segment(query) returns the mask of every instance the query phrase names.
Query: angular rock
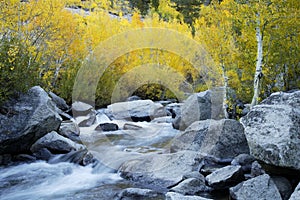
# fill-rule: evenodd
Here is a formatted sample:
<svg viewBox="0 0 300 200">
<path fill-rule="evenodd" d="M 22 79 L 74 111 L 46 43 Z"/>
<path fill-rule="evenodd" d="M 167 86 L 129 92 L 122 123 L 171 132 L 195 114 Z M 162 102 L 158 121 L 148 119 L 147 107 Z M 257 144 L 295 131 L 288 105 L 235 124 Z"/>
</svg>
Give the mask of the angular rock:
<svg viewBox="0 0 300 200">
<path fill-rule="evenodd" d="M 238 121 L 227 119 L 221 120 L 211 120 L 199 121 L 195 122 L 185 130 L 185 132 L 180 135 L 173 140 L 171 147 L 171 152 L 176 152 L 182 150 L 188 150 L 200 152 L 204 154 L 210 155 L 219 158 L 230 158 L 232 159 L 240 154 L 245 153 L 249 153 L 249 149 L 247 141 L 245 136 L 243 127 Z"/>
<path fill-rule="evenodd" d="M 105 131 L 103 132 L 110 131 L 115 131 L 119 130 L 119 128 L 117 124 L 113 123 L 102 123 L 98 125 L 95 129 L 95 130 L 100 131 Z"/>
<path fill-rule="evenodd" d="M 206 180 L 209 186 L 213 187 L 215 189 L 225 189 L 233 186 L 242 181 L 243 181 L 244 177 L 243 175 L 241 166 L 227 166 L 217 170 L 210 174 L 211 175 L 206 176 Z"/>
<path fill-rule="evenodd" d="M 230 188 L 230 194 L 233 199 L 240 200 L 246 200 L 244 199 L 251 200 L 256 200 L 260 199 L 271 200 L 281 200 L 281 197 L 279 192 L 276 186 L 272 180 L 269 175 L 265 174 L 260 176 L 259 176 L 249 180 L 243 182 L 234 187 Z"/>
<path fill-rule="evenodd" d="M 61 162 L 69 162 L 82 165 L 83 166 L 89 165 L 90 164 L 96 161 L 93 157 L 91 153 L 89 153 L 87 149 L 83 148 L 82 149 L 74 151 L 71 151 L 66 154 L 64 154 L 60 156 L 50 160 L 49 163 L 53 164 Z"/>
<path fill-rule="evenodd" d="M 63 136 L 72 140 L 73 141 L 79 142 L 81 141 L 79 136 L 80 134 L 80 130 L 78 126 L 75 122 L 69 121 L 65 121 L 63 122 L 62 122 L 59 128 L 58 133 Z"/>
<path fill-rule="evenodd" d="M 210 199 L 198 196 L 187 196 L 177 193 L 173 192 L 170 192 L 166 193 L 166 200 L 212 200 Z"/>
<path fill-rule="evenodd" d="M 260 105 L 254 106 L 247 116 L 242 118 L 241 122 L 245 128 L 245 132 L 250 149 L 251 154 L 257 159 L 271 165 L 296 169 L 296 170 L 300 170 L 300 139 L 299 135 L 300 129 L 300 90 L 292 93 L 275 93 L 261 103 Z"/>
<path fill-rule="evenodd" d="M 53 154 L 46 148 L 42 148 L 40 149 L 32 154 L 34 155 L 32 156 L 35 156 L 37 159 L 42 160 L 49 161 L 53 156 Z"/>
<path fill-rule="evenodd" d="M 147 189 L 133 188 L 127 188 L 123 190 L 118 194 L 118 200 L 141 200 L 139 199 L 148 200 L 164 200 L 164 195 L 155 191 Z"/>
<path fill-rule="evenodd" d="M 97 120 L 96 115 L 96 113 L 93 109 L 87 116 L 88 118 L 80 122 L 79 122 L 78 126 L 81 127 L 89 127 L 93 125 L 96 121 Z"/>
<path fill-rule="evenodd" d="M 241 154 L 239 155 L 232 160 L 231 165 L 236 165 L 234 166 L 238 165 L 242 166 L 243 173 L 244 172 L 250 172 L 251 170 L 252 164 L 255 160 L 256 159 L 252 156 L 248 154 Z"/>
<path fill-rule="evenodd" d="M 194 178 L 189 178 L 185 180 L 184 180 L 177 185 L 171 188 L 170 191 L 173 192 L 179 193 L 185 195 L 194 195 L 200 192 L 209 192 L 213 190 L 209 187 L 205 185 L 205 180 L 202 180 Z"/>
<path fill-rule="evenodd" d="M 55 103 L 57 107 L 63 111 L 68 111 L 70 108 L 67 104 L 65 100 L 54 93 L 53 92 L 49 92 L 49 95 L 54 103 Z"/>
<path fill-rule="evenodd" d="M 144 185 L 150 188 L 159 188 L 162 190 L 166 190 L 169 186 L 173 186 L 182 180 L 182 176 L 185 174 L 196 170 L 199 163 L 199 159 L 200 155 L 198 153 L 189 151 L 184 151 L 171 154 L 163 154 L 147 155 L 142 158 L 128 161 L 121 166 L 119 170 L 123 178 L 129 179 L 142 185 Z"/>
<path fill-rule="evenodd" d="M 30 149 L 32 153 L 37 152 L 41 149 L 45 148 L 49 150 L 52 153 L 65 153 L 76 150 L 80 149 L 83 146 L 78 144 L 77 144 L 71 140 L 60 135 L 56 132 L 54 131 L 52 131 L 35 142 Z"/>
<path fill-rule="evenodd" d="M 291 184 L 287 178 L 279 176 L 272 176 L 271 178 L 275 184 L 280 193 L 280 194 L 282 198 L 282 200 L 288 200 L 291 195 L 293 191 L 292 185 Z"/>
<path fill-rule="evenodd" d="M 136 101 L 125 102 L 115 103 L 113 104 L 108 106 L 108 110 L 112 115 L 115 119 L 123 119 L 133 121 L 135 122 L 140 121 L 150 121 L 155 118 L 159 117 L 166 116 L 166 113 L 163 106 L 162 105 L 158 103 L 154 103 L 153 101 L 149 100 L 138 100 Z"/>
<path fill-rule="evenodd" d="M 266 173 L 265 171 L 260 164 L 256 161 L 255 160 L 252 164 L 251 169 L 251 176 L 254 177 L 262 175 Z"/>
<path fill-rule="evenodd" d="M 299 200 L 300 198 L 300 183 L 299 183 L 292 194 L 289 200 Z"/>
<path fill-rule="evenodd" d="M 52 131 L 57 131 L 60 124 L 62 120 L 58 113 L 57 114 L 58 109 L 52 101 L 48 95 L 41 87 L 35 86 L 29 90 L 26 94 L 22 95 L 17 99 L 9 102 L 2 107 L 9 111 L 4 115 L 0 114 L 0 154 L 15 154 L 29 152 L 30 147 L 34 142 L 48 133 Z"/>
<path fill-rule="evenodd" d="M 184 130 L 189 126 L 196 121 L 204 120 L 209 119 L 220 119 L 224 118 L 223 101 L 224 89 L 222 88 L 217 88 L 213 89 L 198 93 L 194 94 L 189 97 L 188 98 L 181 107 L 181 111 L 179 116 L 177 113 L 174 123 L 174 128 L 178 128 L 180 130 Z"/>
</svg>

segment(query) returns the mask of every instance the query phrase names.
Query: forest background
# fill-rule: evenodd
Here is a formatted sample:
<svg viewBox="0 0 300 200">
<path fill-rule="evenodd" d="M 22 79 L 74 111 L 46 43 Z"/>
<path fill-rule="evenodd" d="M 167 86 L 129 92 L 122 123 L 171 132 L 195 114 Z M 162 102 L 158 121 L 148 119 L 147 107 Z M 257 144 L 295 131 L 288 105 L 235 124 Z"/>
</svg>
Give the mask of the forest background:
<svg viewBox="0 0 300 200">
<path fill-rule="evenodd" d="M 53 91 L 71 103 L 73 86 L 78 71 L 89 54 L 104 41 L 114 35 L 139 28 L 156 27 L 175 30 L 196 41 L 205 47 L 223 77 L 227 93 L 227 103 L 230 107 L 238 100 L 254 105 L 275 91 L 287 91 L 300 88 L 300 55 L 299 51 L 300 37 L 299 0 L 148 0 L 144 1 L 140 0 L 30 0 L 1 0 L 0 8 L 0 104 L 36 85 L 40 85 L 49 91 Z M 158 49 L 137 49 L 117 58 L 107 69 L 98 84 L 96 94 L 96 107 L 102 107 L 111 103 L 111 95 L 115 86 L 120 78 L 135 67 L 150 63 L 156 63 L 160 65 L 169 66 L 186 78 L 185 82 L 192 85 L 195 92 L 203 91 L 209 87 L 190 63 L 174 53 Z M 149 83 L 140 87 L 134 94 L 144 98 L 156 100 L 176 98 L 173 93 L 162 85 Z"/>
</svg>

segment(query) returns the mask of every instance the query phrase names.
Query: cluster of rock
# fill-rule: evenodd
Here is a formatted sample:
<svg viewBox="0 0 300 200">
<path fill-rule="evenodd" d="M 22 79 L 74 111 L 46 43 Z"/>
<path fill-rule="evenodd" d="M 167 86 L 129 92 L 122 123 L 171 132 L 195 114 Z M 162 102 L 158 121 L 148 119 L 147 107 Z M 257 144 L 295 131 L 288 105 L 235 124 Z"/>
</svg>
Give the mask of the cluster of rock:
<svg viewBox="0 0 300 200">
<path fill-rule="evenodd" d="M 5 165 L 15 162 L 33 161 L 38 160 L 43 160 L 51 162 L 51 160 L 55 155 L 64 154 L 65 158 L 72 157 L 72 161 L 79 164 L 86 165 L 94 161 L 92 157 L 83 144 L 82 146 L 79 136 L 80 133 L 78 125 L 72 121 L 70 115 L 67 114 L 70 108 L 65 101 L 53 93 L 47 94 L 40 86 L 35 86 L 28 91 L 28 93 L 22 95 L 17 99 L 8 102 L 2 107 L 0 115 L 0 164 Z"/>
<path fill-rule="evenodd" d="M 64 154 L 61 159 L 85 165 L 96 161 L 79 139 L 79 127 L 88 127 L 95 126 L 95 131 L 138 130 L 142 129 L 135 123 L 129 123 L 142 121 L 160 123 L 170 123 L 176 129 L 182 131 L 171 141 L 169 152 L 146 154 L 137 158 L 126 160 L 121 164 L 118 170 L 122 177 L 133 182 L 139 188 L 129 188 L 125 189 L 117 195 L 117 199 L 135 199 L 200 200 L 216 198 L 220 195 L 239 200 L 248 199 L 277 199 L 290 200 L 300 199 L 300 138 L 300 91 L 274 93 L 259 105 L 255 106 L 239 121 L 231 119 L 224 119 L 223 94 L 221 89 L 210 90 L 192 95 L 183 103 L 165 102 L 156 102 L 134 98 L 126 102 L 115 103 L 100 111 L 95 111 L 93 107 L 81 102 L 74 102 L 71 108 L 75 117 L 86 116 L 78 125 L 72 121 L 67 113 L 71 109 L 63 100 L 52 93 L 48 94 L 39 87 L 33 87 L 27 94 L 20 97 L 17 101 L 9 103 L 2 108 L 0 116 L 0 164 L 6 164 L 12 161 L 18 161 L 42 159 L 50 162 L 54 154 Z M 125 123 L 116 123 L 119 119 Z"/>
<path fill-rule="evenodd" d="M 141 192 L 145 189 L 131 188 L 131 197 L 135 194 L 144 199 L 153 199 L 148 194 L 150 189 L 152 197 L 155 190 L 157 196 L 165 194 L 164 198 L 172 200 L 187 199 L 204 199 L 217 198 L 218 194 L 227 195 L 232 199 L 281 199 L 285 200 L 292 199 L 300 199 L 299 192 L 300 185 L 299 166 L 300 157 L 299 153 L 300 143 L 300 90 L 289 93 L 275 93 L 258 105 L 252 108 L 248 114 L 241 119 L 241 123 L 235 120 L 223 119 L 217 115 L 212 119 L 212 112 L 221 114 L 220 107 L 212 108 L 211 91 L 207 91 L 193 95 L 183 104 L 170 104 L 165 107 L 173 117 L 173 126 L 184 131 L 172 141 L 169 154 L 162 154 L 146 156 L 142 159 L 134 159 L 124 163 L 119 170 L 124 178 L 128 179 L 147 189 L 147 193 Z M 183 113 L 187 113 L 187 109 L 192 115 L 185 121 L 180 121 Z M 127 193 L 120 193 L 120 199 L 127 198 Z"/>
</svg>

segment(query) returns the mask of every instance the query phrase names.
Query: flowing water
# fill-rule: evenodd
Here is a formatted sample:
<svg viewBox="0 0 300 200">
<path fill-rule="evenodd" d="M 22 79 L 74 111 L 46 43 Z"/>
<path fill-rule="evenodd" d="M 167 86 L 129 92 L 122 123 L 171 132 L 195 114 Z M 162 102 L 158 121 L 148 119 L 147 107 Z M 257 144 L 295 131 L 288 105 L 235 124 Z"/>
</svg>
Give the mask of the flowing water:
<svg viewBox="0 0 300 200">
<path fill-rule="evenodd" d="M 151 123 L 142 122 L 133 124 L 139 128 L 128 130 L 122 130 L 111 132 L 104 132 L 94 131 L 94 126 L 81 129 L 81 138 L 88 148 L 100 162 L 96 167 L 91 165 L 84 167 L 74 164 L 66 162 L 51 164 L 42 161 L 32 163 L 0 168 L 0 200 L 17 200 L 64 199 L 116 199 L 116 194 L 125 188 L 131 187 L 130 183 L 120 177 L 117 170 L 122 163 L 128 160 L 148 154 L 168 152 L 169 144 L 170 140 L 176 136 L 179 132 L 173 129 L 170 123 Z M 126 122 L 117 122 L 121 125 Z M 53 159 L 59 160 L 59 156 Z"/>
</svg>

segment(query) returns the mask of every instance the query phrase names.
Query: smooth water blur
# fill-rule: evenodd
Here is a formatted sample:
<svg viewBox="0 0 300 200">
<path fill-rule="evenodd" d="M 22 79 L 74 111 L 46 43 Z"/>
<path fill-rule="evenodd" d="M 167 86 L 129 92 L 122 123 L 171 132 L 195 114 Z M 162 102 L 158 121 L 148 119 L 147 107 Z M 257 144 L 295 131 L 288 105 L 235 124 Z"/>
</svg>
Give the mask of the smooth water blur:
<svg viewBox="0 0 300 200">
<path fill-rule="evenodd" d="M 0 169 L 0 200 L 16 200 L 14 199 L 23 200 L 28 199 L 32 200 L 39 199 L 84 199 L 81 194 L 88 193 L 92 196 L 92 193 L 97 193 L 97 188 L 106 185 L 121 183 L 122 181 L 118 174 L 109 172 L 102 171 L 101 173 L 94 172 L 92 166 L 83 167 L 70 163 L 49 164 L 44 162 L 35 162 L 37 163 L 23 164 Z"/>
<path fill-rule="evenodd" d="M 133 124 L 140 127 L 138 130 L 122 130 L 111 132 L 103 132 L 95 131 L 95 126 L 83 128 L 81 128 L 81 138 L 88 149 L 100 162 L 95 166 L 87 166 L 85 167 L 66 162 L 62 162 L 61 156 L 58 156 L 48 163 L 44 162 L 38 162 L 7 167 L 0 167 L 0 200 L 34 200 L 49 199 L 53 200 L 78 199 L 94 199 L 107 200 L 116 199 L 116 194 L 125 188 L 131 187 L 130 183 L 119 176 L 117 171 L 121 164 L 127 161 L 147 154 L 168 152 L 168 143 L 180 132 L 172 128 L 171 123 L 154 123 L 140 122 Z M 118 122 L 121 127 L 123 122 Z"/>
</svg>

